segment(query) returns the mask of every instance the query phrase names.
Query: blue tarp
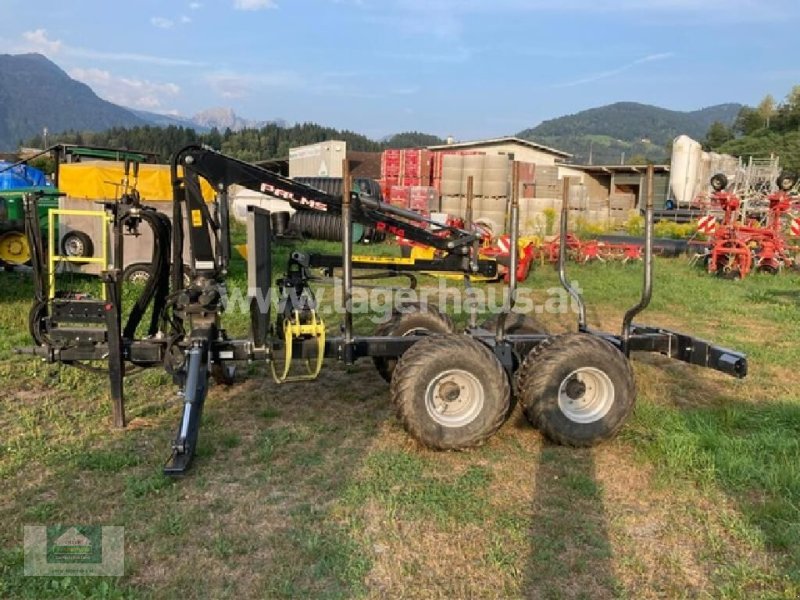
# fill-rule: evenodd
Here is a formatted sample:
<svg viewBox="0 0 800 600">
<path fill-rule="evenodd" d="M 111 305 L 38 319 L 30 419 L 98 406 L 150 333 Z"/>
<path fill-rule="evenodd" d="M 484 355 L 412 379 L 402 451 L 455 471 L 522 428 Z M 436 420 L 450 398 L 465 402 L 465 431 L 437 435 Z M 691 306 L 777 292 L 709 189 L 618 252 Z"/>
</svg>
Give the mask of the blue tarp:
<svg viewBox="0 0 800 600">
<path fill-rule="evenodd" d="M 0 190 L 8 190 L 25 187 L 48 186 L 52 185 L 47 180 L 45 175 L 42 171 L 26 165 L 17 165 L 9 169 L 12 163 L 0 161 Z"/>
</svg>

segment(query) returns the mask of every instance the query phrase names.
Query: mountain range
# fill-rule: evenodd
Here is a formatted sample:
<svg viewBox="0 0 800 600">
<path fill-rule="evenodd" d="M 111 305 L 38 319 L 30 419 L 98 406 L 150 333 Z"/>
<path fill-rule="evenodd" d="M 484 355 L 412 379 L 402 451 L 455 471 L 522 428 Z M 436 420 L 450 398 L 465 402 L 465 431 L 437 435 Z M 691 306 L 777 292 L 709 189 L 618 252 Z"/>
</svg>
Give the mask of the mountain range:
<svg viewBox="0 0 800 600">
<path fill-rule="evenodd" d="M 113 127 L 176 126 L 207 132 L 212 129 L 237 131 L 252 128 L 260 128 L 268 124 L 287 127 L 284 121 L 253 121 L 241 118 L 231 108 L 211 108 L 191 117 L 167 115 L 129 109 L 101 99 L 89 86 L 73 79 L 52 61 L 39 54 L 0 55 L 0 151 L 15 150 L 23 140 L 42 134 L 44 127 L 52 134 L 66 131 L 89 132 L 103 131 Z M 620 102 L 545 121 L 537 126 L 518 132 L 518 137 L 529 139 L 567 151 L 574 155 L 573 162 L 616 163 L 636 157 L 660 161 L 668 157 L 671 140 L 678 135 L 686 134 L 696 139 L 703 139 L 711 124 L 716 121 L 731 125 L 742 107 L 738 104 L 725 104 L 688 112 L 675 111 L 643 104 Z"/>
<path fill-rule="evenodd" d="M 669 147 L 673 139 L 683 133 L 697 140 L 703 140 L 712 124 L 718 121 L 728 126 L 732 125 L 743 106 L 739 104 L 729 103 L 686 112 L 670 110 L 654 106 L 630 102 L 620 102 L 545 121 L 533 128 L 519 132 L 518 137 L 534 140 L 572 153 L 574 163 L 615 164 L 635 156 L 659 161 L 669 156 Z"/>
<path fill-rule="evenodd" d="M 263 121 L 246 119 L 236 114 L 231 108 L 221 107 L 213 107 L 200 112 L 191 117 L 184 117 L 176 115 L 162 114 L 145 111 L 129 109 L 136 115 L 152 125 L 163 126 L 174 126 L 191 128 L 199 132 L 207 132 L 215 128 L 222 132 L 228 129 L 235 132 L 245 129 L 258 129 L 273 123 L 284 127 L 288 124 L 282 119 Z"/>
<path fill-rule="evenodd" d="M 101 99 L 86 85 L 70 78 L 63 70 L 40 54 L 9 55 L 0 54 L 0 150 L 14 150 L 20 141 L 41 133 L 45 127 L 52 133 L 68 130 L 96 131 L 116 126 L 132 127 L 146 125 L 146 121 L 126 109 Z"/>
<path fill-rule="evenodd" d="M 69 130 L 85 132 L 101 131 L 114 127 L 161 126 L 176 126 L 194 129 L 199 132 L 206 132 L 215 127 L 221 131 L 229 128 L 233 131 L 249 128 L 259 128 L 272 121 L 251 121 L 238 116 L 229 108 L 211 108 L 191 117 L 173 116 L 126 108 L 101 99 L 89 86 L 74 79 L 42 54 L 0 55 L 0 151 L 15 150 L 20 142 L 42 133 L 45 127 L 51 135 Z"/>
</svg>

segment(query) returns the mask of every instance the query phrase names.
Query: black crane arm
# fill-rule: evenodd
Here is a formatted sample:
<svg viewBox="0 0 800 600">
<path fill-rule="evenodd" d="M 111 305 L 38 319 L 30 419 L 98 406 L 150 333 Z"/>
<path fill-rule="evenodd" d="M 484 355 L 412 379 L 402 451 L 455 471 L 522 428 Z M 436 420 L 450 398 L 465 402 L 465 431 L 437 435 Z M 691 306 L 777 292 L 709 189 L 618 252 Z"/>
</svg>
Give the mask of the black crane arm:
<svg viewBox="0 0 800 600">
<path fill-rule="evenodd" d="M 177 178 L 177 165 L 205 179 L 218 191 L 234 184 L 287 201 L 295 209 L 341 214 L 342 198 L 226 155 L 204 146 L 191 145 L 182 149 L 172 159 L 173 177 Z M 477 238 L 476 234 L 454 227 L 446 226 L 436 223 L 438 229 L 434 232 L 427 226 L 435 222 L 419 214 L 386 204 L 378 198 L 361 194 L 355 191 L 351 193 L 354 221 L 446 252 L 467 255 L 471 245 Z"/>
</svg>

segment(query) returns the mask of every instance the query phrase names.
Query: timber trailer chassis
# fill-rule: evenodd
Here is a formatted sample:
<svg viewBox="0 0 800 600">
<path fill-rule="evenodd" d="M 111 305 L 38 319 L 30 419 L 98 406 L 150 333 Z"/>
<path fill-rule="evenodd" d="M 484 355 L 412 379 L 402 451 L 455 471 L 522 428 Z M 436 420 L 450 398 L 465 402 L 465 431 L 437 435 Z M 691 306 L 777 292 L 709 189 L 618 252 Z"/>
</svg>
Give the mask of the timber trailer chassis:
<svg viewBox="0 0 800 600">
<path fill-rule="evenodd" d="M 266 361 L 278 382 L 317 378 L 325 357 L 350 365 L 360 358 L 371 357 L 390 386 L 392 400 L 406 429 L 423 444 L 438 449 L 461 449 L 482 443 L 501 427 L 518 399 L 527 415 L 552 441 L 586 447 L 616 434 L 634 405 L 635 387 L 629 361 L 631 351 L 648 351 L 738 377 L 747 376 L 747 358 L 742 354 L 681 333 L 632 323 L 648 305 L 652 294 L 653 236 L 652 167 L 648 173 L 643 289 L 638 303 L 626 312 L 618 335 L 589 329 L 584 301 L 566 276 L 567 202 L 563 202 L 558 269 L 561 283 L 578 307 L 577 333 L 551 336 L 535 327 L 515 325 L 519 227 L 518 166 L 512 174 L 510 259 L 505 310 L 488 324 L 479 327 L 474 311 L 464 333 L 452 332 L 452 322 L 433 307 L 409 306 L 411 318 L 423 321 L 403 330 L 403 313 L 368 337 L 354 334 L 352 314 L 353 268 L 376 267 L 359 263 L 352 253 L 352 222 L 357 221 L 435 248 L 439 257 L 421 264 L 387 266 L 388 275 L 409 275 L 409 270 L 461 272 L 468 288 L 471 275 L 493 276 L 498 265 L 478 258 L 479 238 L 470 228 L 471 202 L 467 200 L 467 229 L 445 227 L 434 235 L 426 218 L 352 191 L 346 162 L 342 197 L 334 196 L 201 146 L 188 146 L 171 158 L 173 189 L 173 222 L 139 203 L 135 192 L 95 213 L 106 220 L 115 250 L 104 249 L 103 299 L 55 294 L 54 257 L 46 258 L 41 233 L 35 221 L 37 198 L 26 197 L 27 231 L 32 250 L 36 297 L 30 316 L 31 332 L 38 346 L 18 350 L 49 362 L 108 372 L 115 427 L 125 427 L 123 380 L 129 366 L 148 368 L 163 366 L 172 376 L 184 401 L 182 415 L 164 473 L 180 476 L 189 468 L 197 447 L 201 416 L 211 377 L 222 384 L 233 384 L 234 363 Z M 292 251 L 286 273 L 276 282 L 280 299 L 273 324 L 269 302 L 258 304 L 272 292 L 272 220 L 270 212 L 250 206 L 247 221 L 247 257 L 250 339 L 229 339 L 221 325 L 230 252 L 227 188 L 233 183 L 284 198 L 297 208 L 342 215 L 343 227 L 342 255 L 324 256 Z M 123 327 L 121 299 L 122 232 L 135 230 L 145 222 L 154 232 L 153 273 Z M 313 268 L 342 269 L 344 321 L 341 335 L 327 338 L 309 286 Z M 204 177 L 218 193 L 210 207 L 202 199 L 198 177 Z M 136 332 L 149 305 L 153 313 L 146 337 L 136 338 Z M 190 282 L 184 283 L 183 243 L 188 229 Z M 296 358 L 306 360 L 306 374 L 290 378 L 290 365 Z"/>
</svg>

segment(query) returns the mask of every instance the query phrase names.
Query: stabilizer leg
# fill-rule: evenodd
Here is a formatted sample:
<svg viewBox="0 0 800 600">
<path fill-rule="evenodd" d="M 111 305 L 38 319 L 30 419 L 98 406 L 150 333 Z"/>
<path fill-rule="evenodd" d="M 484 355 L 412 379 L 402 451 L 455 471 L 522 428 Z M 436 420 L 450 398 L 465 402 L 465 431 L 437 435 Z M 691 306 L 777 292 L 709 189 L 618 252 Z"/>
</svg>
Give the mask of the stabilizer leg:
<svg viewBox="0 0 800 600">
<path fill-rule="evenodd" d="M 190 465 L 196 449 L 203 406 L 208 388 L 208 340 L 196 340 L 187 351 L 186 372 L 186 382 L 184 388 L 184 410 L 177 436 L 172 445 L 172 454 L 164 468 L 164 474 L 169 475 L 180 475 L 186 472 Z"/>
<path fill-rule="evenodd" d="M 113 423 L 116 428 L 124 428 L 126 424 L 124 401 L 124 376 L 125 372 L 121 332 L 120 301 L 120 291 L 118 279 L 119 271 L 111 272 L 105 272 L 103 276 L 108 300 L 105 306 L 105 313 L 108 343 L 108 363 L 110 390 L 112 405 Z"/>
</svg>

